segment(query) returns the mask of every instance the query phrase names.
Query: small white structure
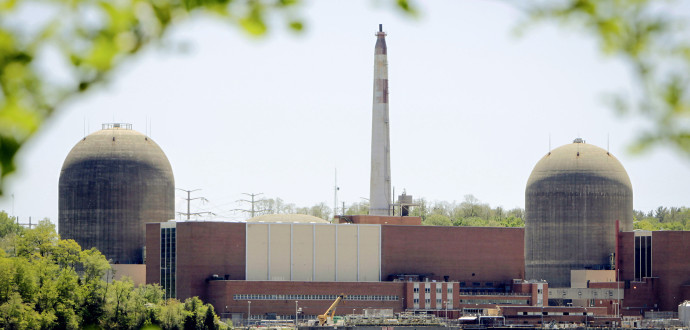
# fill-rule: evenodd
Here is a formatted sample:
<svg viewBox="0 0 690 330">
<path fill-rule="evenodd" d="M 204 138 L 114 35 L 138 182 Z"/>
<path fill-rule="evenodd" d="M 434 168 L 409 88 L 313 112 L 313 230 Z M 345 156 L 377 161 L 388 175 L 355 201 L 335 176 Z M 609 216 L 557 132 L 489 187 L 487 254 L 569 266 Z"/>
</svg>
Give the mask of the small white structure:
<svg viewBox="0 0 690 330">
<path fill-rule="evenodd" d="M 688 327 L 690 326 L 690 301 L 685 301 L 679 305 L 678 308 L 678 316 L 679 320 L 683 323 L 683 326 Z"/>
</svg>

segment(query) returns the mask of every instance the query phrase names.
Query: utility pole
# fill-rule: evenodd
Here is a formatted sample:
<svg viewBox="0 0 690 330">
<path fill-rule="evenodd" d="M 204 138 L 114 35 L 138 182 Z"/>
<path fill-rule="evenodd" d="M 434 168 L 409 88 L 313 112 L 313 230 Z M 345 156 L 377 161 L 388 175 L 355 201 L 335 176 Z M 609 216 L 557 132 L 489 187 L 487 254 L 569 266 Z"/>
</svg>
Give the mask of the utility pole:
<svg viewBox="0 0 690 330">
<path fill-rule="evenodd" d="M 19 225 L 28 227 L 30 229 L 34 226 L 38 225 L 37 224 L 33 224 L 32 221 L 31 217 L 29 217 L 29 222 L 27 223 L 20 223 L 19 221 L 19 217 L 15 216 L 16 224 Z"/>
<path fill-rule="evenodd" d="M 215 215 L 214 213 L 210 212 L 198 212 L 192 213 L 190 210 L 190 204 L 191 200 L 194 200 L 199 199 L 205 202 L 209 202 L 208 201 L 205 197 L 199 197 L 191 198 L 191 193 L 197 191 L 201 190 L 202 189 L 187 190 L 179 188 L 176 188 L 176 189 L 187 193 L 187 199 L 186 197 L 187 205 L 187 211 L 186 213 L 182 212 L 177 212 L 177 213 L 182 215 L 186 215 L 188 221 L 189 219 L 190 221 L 190 216 L 193 215 L 199 215 L 206 214 Z"/>
<path fill-rule="evenodd" d="M 237 201 L 238 202 L 247 202 L 251 204 L 251 208 L 250 210 L 242 209 L 233 209 L 233 211 L 238 211 L 247 212 L 251 214 L 251 218 L 255 217 L 256 212 L 261 212 L 266 210 L 257 210 L 255 209 L 255 205 L 256 203 L 264 201 L 263 199 L 257 200 L 254 198 L 260 195 L 263 195 L 263 193 L 256 193 L 258 194 L 250 193 L 241 193 L 243 194 L 251 197 L 251 200 L 246 200 L 242 199 Z"/>
</svg>

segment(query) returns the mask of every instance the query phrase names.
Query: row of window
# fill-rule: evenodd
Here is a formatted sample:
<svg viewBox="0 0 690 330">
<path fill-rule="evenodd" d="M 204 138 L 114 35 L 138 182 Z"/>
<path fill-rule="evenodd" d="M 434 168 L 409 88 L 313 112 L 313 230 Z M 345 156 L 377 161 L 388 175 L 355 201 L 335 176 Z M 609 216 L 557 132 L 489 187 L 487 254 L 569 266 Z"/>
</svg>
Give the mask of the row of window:
<svg viewBox="0 0 690 330">
<path fill-rule="evenodd" d="M 442 288 L 441 287 L 437 287 L 436 289 L 436 293 L 439 294 L 443 293 L 442 292 Z M 420 288 L 416 287 L 412 289 L 414 293 L 418 293 L 420 292 Z M 447 293 L 450 294 L 452 294 L 452 287 L 448 287 L 447 289 Z M 428 287 L 426 288 L 425 289 L 425 293 L 430 293 L 430 288 Z"/>
<path fill-rule="evenodd" d="M 436 304 L 437 306 L 441 306 L 443 303 L 442 299 L 436 299 Z M 414 304 L 419 304 L 420 300 L 421 299 L 416 298 L 412 300 Z M 431 299 L 425 299 L 425 303 L 427 306 L 431 303 Z M 449 306 L 452 306 L 452 300 L 448 300 L 447 302 Z"/>
<path fill-rule="evenodd" d="M 475 287 L 479 287 L 481 286 L 481 282 L 472 282 L 470 283 L 471 285 L 469 286 Z M 493 287 L 495 283 L 491 282 L 485 282 L 484 285 L 486 287 Z M 459 286 L 461 287 L 465 287 L 469 285 L 467 283 L 463 281 L 464 282 L 459 282 Z"/>
<path fill-rule="evenodd" d="M 235 294 L 233 297 L 234 300 L 333 300 L 337 299 L 338 295 L 315 295 L 293 294 Z M 349 300 L 372 301 L 395 301 L 399 300 L 399 296 L 377 295 L 349 295 L 344 299 Z"/>
</svg>

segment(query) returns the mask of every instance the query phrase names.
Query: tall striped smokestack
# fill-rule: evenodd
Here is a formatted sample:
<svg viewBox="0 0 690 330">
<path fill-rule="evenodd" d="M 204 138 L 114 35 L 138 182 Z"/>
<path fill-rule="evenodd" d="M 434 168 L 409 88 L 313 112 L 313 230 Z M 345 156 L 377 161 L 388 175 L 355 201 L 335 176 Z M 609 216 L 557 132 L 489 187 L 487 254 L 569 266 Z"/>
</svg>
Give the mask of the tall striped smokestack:
<svg viewBox="0 0 690 330">
<path fill-rule="evenodd" d="M 374 78 L 373 95 L 372 128 L 371 161 L 370 198 L 370 215 L 390 215 L 391 195 L 390 147 L 389 130 L 388 80 L 387 67 L 387 49 L 385 39 L 386 34 L 382 29 L 382 25 L 379 23 L 379 30 L 376 34 Z"/>
</svg>

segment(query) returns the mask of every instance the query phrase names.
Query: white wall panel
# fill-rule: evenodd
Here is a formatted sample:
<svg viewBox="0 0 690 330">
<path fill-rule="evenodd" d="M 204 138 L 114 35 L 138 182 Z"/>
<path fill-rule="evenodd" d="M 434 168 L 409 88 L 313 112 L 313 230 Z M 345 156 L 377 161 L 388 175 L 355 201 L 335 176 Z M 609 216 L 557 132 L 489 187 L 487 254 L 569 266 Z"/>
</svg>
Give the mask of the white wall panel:
<svg viewBox="0 0 690 330">
<path fill-rule="evenodd" d="M 247 224 L 246 231 L 246 249 L 247 253 L 246 268 L 246 280 L 268 280 L 268 224 L 251 224 Z"/>
<path fill-rule="evenodd" d="M 294 224 L 293 229 L 292 256 L 292 281 L 313 281 L 313 274 L 314 239 L 314 225 L 306 225 Z"/>
</svg>

